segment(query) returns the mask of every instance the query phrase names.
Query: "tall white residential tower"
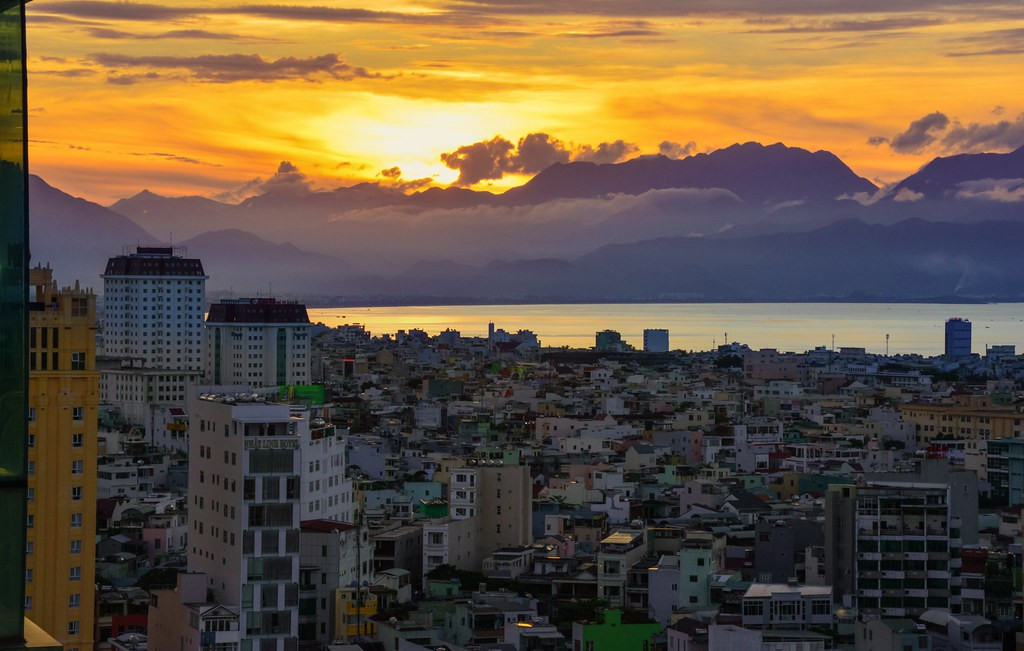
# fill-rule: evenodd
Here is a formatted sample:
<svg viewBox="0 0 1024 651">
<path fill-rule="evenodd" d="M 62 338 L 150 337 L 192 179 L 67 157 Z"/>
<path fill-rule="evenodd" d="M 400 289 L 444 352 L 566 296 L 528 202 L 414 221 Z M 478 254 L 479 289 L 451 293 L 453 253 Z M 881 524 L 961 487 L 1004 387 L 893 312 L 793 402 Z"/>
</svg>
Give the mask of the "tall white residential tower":
<svg viewBox="0 0 1024 651">
<path fill-rule="evenodd" d="M 205 309 L 205 274 L 200 260 L 179 255 L 171 247 L 138 247 L 135 253 L 109 258 L 103 277 L 104 282 L 103 355 L 121 359 L 119 366 L 104 368 L 101 378 L 101 392 L 104 400 L 119 406 L 128 420 L 135 424 L 146 425 L 151 405 L 184 403 L 188 385 L 198 380 L 202 370 L 202 328 Z"/>
</svg>

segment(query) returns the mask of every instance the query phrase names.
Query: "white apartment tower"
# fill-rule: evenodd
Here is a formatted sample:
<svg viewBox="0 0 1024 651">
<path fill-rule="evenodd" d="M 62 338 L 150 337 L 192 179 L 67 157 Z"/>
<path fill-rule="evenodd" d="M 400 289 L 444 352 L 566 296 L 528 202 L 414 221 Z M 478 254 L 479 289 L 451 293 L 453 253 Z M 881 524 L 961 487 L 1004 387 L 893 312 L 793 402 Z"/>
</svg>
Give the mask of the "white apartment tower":
<svg viewBox="0 0 1024 651">
<path fill-rule="evenodd" d="M 184 404 L 189 385 L 199 379 L 202 369 L 202 327 L 205 308 L 205 274 L 200 260 L 179 255 L 171 247 L 138 247 L 135 253 L 111 257 L 102 276 L 104 282 L 103 355 L 121 359 L 120 367 L 104 369 L 101 378 L 101 392 L 104 400 L 119 406 L 128 420 L 135 424 L 146 425 L 151 404 Z"/>
<path fill-rule="evenodd" d="M 199 399 L 190 402 L 189 473 L 189 504 L 190 518 L 188 570 L 205 574 L 214 601 L 238 610 L 242 648 L 283 651 L 296 648 L 299 637 L 300 528 L 302 520 L 351 518 L 352 501 L 351 482 L 345 481 L 345 442 L 315 408 L 302 404 L 274 403 L 252 393 L 217 392 L 221 387 L 203 387 Z"/>
<path fill-rule="evenodd" d="M 267 298 L 243 298 L 239 299 L 227 299 L 211 305 L 204 333 L 204 381 L 215 384 L 246 384 L 257 387 L 293 384 L 307 384 L 310 380 L 310 332 L 312 327 L 304 305 Z"/>
</svg>

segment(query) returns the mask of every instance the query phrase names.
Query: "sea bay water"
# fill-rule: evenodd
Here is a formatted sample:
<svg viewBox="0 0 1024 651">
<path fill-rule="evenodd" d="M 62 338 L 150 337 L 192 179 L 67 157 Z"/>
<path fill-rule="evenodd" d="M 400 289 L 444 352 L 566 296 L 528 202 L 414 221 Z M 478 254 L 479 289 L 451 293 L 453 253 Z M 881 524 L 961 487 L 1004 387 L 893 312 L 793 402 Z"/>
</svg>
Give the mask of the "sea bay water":
<svg viewBox="0 0 1024 651">
<path fill-rule="evenodd" d="M 521 329 L 530 329 L 540 338 L 542 346 L 582 348 L 594 347 L 596 332 L 607 329 L 619 331 L 627 342 L 642 349 L 642 330 L 652 328 L 668 329 L 671 349 L 702 351 L 727 342 L 740 342 L 755 348 L 774 348 L 784 351 L 802 352 L 818 346 L 861 347 L 873 353 L 917 353 L 929 356 L 943 353 L 945 320 L 956 316 L 973 322 L 972 351 L 983 355 L 987 346 L 1011 344 L 1024 352 L 1024 303 L 973 304 L 789 303 L 686 303 L 682 304 L 560 304 L 309 308 L 310 320 L 334 327 L 344 324 L 362 324 L 374 335 L 392 334 L 401 329 L 419 328 L 433 335 L 450 327 L 465 336 L 486 336 L 489 322 L 511 333 Z"/>
</svg>

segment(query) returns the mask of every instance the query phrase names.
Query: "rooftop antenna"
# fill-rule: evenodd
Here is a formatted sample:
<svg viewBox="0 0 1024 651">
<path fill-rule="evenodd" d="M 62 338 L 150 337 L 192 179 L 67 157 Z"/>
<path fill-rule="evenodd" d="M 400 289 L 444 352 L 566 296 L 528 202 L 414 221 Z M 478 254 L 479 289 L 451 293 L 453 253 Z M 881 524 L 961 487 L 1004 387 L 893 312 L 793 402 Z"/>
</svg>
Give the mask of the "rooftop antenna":
<svg viewBox="0 0 1024 651">
<path fill-rule="evenodd" d="M 886 357 L 890 356 L 889 355 L 889 344 L 890 334 L 886 333 L 885 337 L 886 341 Z"/>
</svg>

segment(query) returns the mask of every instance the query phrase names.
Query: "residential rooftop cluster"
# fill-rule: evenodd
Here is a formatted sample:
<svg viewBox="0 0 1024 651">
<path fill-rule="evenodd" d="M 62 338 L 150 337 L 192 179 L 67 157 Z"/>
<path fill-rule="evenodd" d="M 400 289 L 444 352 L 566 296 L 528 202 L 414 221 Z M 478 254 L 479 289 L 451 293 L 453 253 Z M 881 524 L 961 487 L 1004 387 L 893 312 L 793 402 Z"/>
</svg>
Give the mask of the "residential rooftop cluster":
<svg viewBox="0 0 1024 651">
<path fill-rule="evenodd" d="M 265 298 L 223 300 L 207 309 L 202 264 L 177 250 L 149 248 L 107 264 L 101 319 L 91 290 L 57 287 L 48 268 L 33 269 L 30 342 L 28 534 L 25 614 L 70 649 L 260 651 L 301 649 L 554 651 L 748 649 L 1001 649 L 1017 640 L 1021 626 L 1021 506 L 1024 502 L 1024 358 L 1011 346 L 993 346 L 983 356 L 964 354 L 961 319 L 951 351 L 939 357 L 877 355 L 850 348 L 781 352 L 728 343 L 710 351 L 671 351 L 668 331 L 651 328 L 642 351 L 631 350 L 614 331 L 597 332 L 591 350 L 545 349 L 534 333 L 490 328 L 486 337 L 409 330 L 377 335 L 356 324 L 332 328 L 310 323 L 304 305 Z"/>
</svg>

